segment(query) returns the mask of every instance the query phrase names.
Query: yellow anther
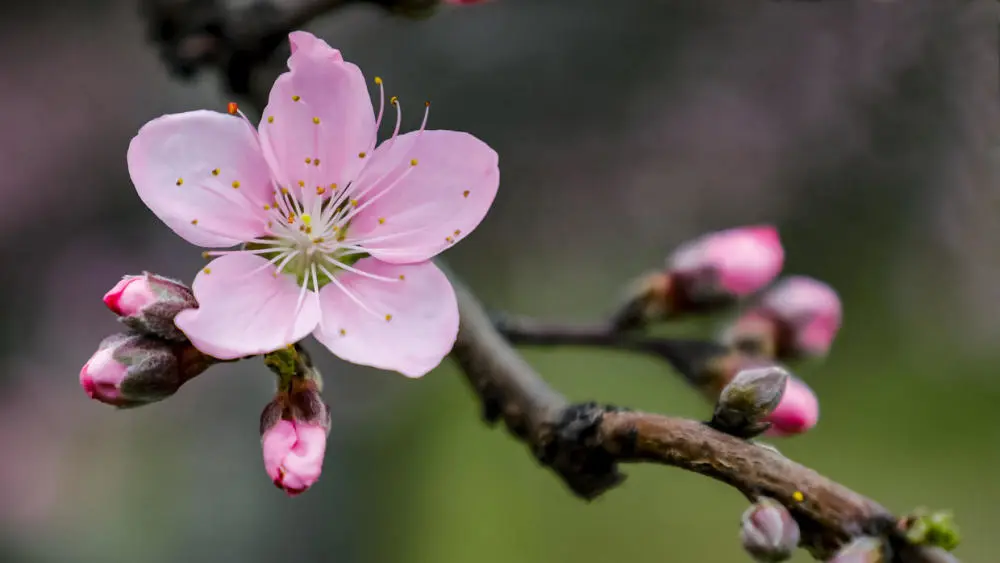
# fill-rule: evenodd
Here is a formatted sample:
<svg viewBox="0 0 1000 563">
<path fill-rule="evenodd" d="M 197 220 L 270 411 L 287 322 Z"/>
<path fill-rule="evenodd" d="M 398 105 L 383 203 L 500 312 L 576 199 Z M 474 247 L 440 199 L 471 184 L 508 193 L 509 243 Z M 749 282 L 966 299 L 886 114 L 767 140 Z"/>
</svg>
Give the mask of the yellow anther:
<svg viewBox="0 0 1000 563">
<path fill-rule="evenodd" d="M 382 78 L 378 76 L 377 75 L 374 79 L 374 83 L 377 85 L 381 85 L 383 82 Z"/>
<path fill-rule="evenodd" d="M 428 100 L 429 101 L 425 101 L 425 107 L 429 107 L 431 104 L 432 103 Z"/>
<path fill-rule="evenodd" d="M 384 217 L 380 217 L 379 219 L 378 217 L 378 222 L 380 225 L 385 223 L 385 219 Z"/>
<path fill-rule="evenodd" d="M 394 106 L 398 104 L 398 97 L 396 96 L 392 96 L 390 99 L 390 104 Z"/>
<path fill-rule="evenodd" d="M 361 152 L 358 154 L 359 158 L 365 158 L 366 156 L 366 152 Z"/>
<path fill-rule="evenodd" d="M 312 218 L 310 214 L 302 214 L 301 217 L 302 221 L 306 226 L 311 225 L 311 222 Z"/>
<path fill-rule="evenodd" d="M 297 95 L 293 95 L 292 98 L 292 100 L 296 102 L 300 101 L 301 97 Z"/>
<path fill-rule="evenodd" d="M 213 176 L 218 176 L 220 173 L 220 169 L 216 168 L 211 171 Z"/>
<path fill-rule="evenodd" d="M 321 159 L 318 158 L 314 159 L 314 164 L 315 166 L 319 166 L 320 164 L 320 160 Z"/>
<path fill-rule="evenodd" d="M 322 237 L 317 237 L 312 240 L 313 243 L 318 244 L 324 242 L 324 238 Z"/>
<path fill-rule="evenodd" d="M 178 178 L 176 181 L 176 185 L 179 186 L 181 186 L 184 182 L 183 178 Z"/>
<path fill-rule="evenodd" d="M 458 236 L 462 233 L 461 232 L 459 229 L 456 229 L 453 234 L 457 237 Z"/>
<path fill-rule="evenodd" d="M 388 322 L 392 320 L 392 315 L 390 314 L 386 314 L 385 316 L 385 320 Z"/>
<path fill-rule="evenodd" d="M 305 163 L 307 164 L 311 164 L 312 162 L 312 158 L 310 157 L 306 157 L 305 159 Z"/>
<path fill-rule="evenodd" d="M 325 188 L 321 186 L 317 186 L 316 189 L 316 191 L 317 195 L 321 195 L 325 193 Z"/>
<path fill-rule="evenodd" d="M 340 331 L 339 332 L 340 336 L 345 336 L 346 334 L 346 330 L 342 328 L 338 330 Z"/>
<path fill-rule="evenodd" d="M 463 197 L 467 198 L 470 194 L 470 192 L 469 190 L 465 190 L 463 193 Z"/>
<path fill-rule="evenodd" d="M 359 203 L 357 199 L 351 199 L 350 202 L 351 206 L 356 207 L 360 204 Z"/>
<path fill-rule="evenodd" d="M 206 251 L 201 253 L 203 259 L 208 259 L 210 256 L 210 254 Z"/>
<path fill-rule="evenodd" d="M 336 191 L 337 189 L 337 185 L 336 183 L 332 183 L 331 185 L 330 183 L 330 190 L 332 191 Z"/>
<path fill-rule="evenodd" d="M 305 232 L 306 231 L 306 227 L 303 225 L 301 225 L 300 224 L 299 229 L 301 232 Z"/>
<path fill-rule="evenodd" d="M 416 159 L 411 159 L 410 164 L 411 166 L 415 166 L 418 164 L 418 160 Z"/>
<path fill-rule="evenodd" d="M 267 223 L 267 227 L 269 228 L 273 227 L 273 221 L 270 221 L 270 219 Z"/>
<path fill-rule="evenodd" d="M 287 218 L 287 222 L 290 224 L 294 222 L 295 220 L 295 214 L 293 213 L 289 213 Z"/>
<path fill-rule="evenodd" d="M 297 183 L 300 188 L 305 186 L 305 182 L 303 180 L 299 180 Z"/>
<path fill-rule="evenodd" d="M 211 269 L 206 267 L 203 270 L 205 274 L 209 274 L 211 273 Z"/>
<path fill-rule="evenodd" d="M 342 234 L 338 234 L 336 241 L 341 242 L 345 240 L 346 239 L 346 235 Z"/>
<path fill-rule="evenodd" d="M 237 190 L 240 186 L 240 182 L 238 181 L 233 181 L 232 183 L 232 187 Z"/>
<path fill-rule="evenodd" d="M 306 228 L 305 226 L 304 232 L 307 234 L 311 234 L 312 232 L 312 228 L 307 226 Z"/>
<path fill-rule="evenodd" d="M 266 204 L 263 206 L 264 210 L 270 210 L 270 205 L 268 204 Z"/>
<path fill-rule="evenodd" d="M 198 223 L 198 219 L 192 219 L 191 222 L 192 225 L 197 225 Z"/>
<path fill-rule="evenodd" d="M 289 194 L 289 190 L 287 188 L 283 187 L 280 188 L 280 193 L 283 195 L 287 195 Z"/>
<path fill-rule="evenodd" d="M 792 496 L 795 501 L 798 502 L 803 502 L 804 500 L 804 494 L 800 491 L 795 491 Z"/>
<path fill-rule="evenodd" d="M 320 118 L 318 117 L 313 117 L 312 120 L 314 124 L 320 124 Z"/>
<path fill-rule="evenodd" d="M 269 123 L 273 123 L 274 121 L 274 117 L 272 116 L 268 116 L 267 121 Z"/>
<path fill-rule="evenodd" d="M 402 281 L 405 280 L 405 275 L 401 274 L 398 277 L 398 279 Z"/>
<path fill-rule="evenodd" d="M 454 241 L 454 239 L 453 238 L 449 236 L 450 237 L 445 237 L 445 240 L 449 243 L 453 243 Z"/>
</svg>

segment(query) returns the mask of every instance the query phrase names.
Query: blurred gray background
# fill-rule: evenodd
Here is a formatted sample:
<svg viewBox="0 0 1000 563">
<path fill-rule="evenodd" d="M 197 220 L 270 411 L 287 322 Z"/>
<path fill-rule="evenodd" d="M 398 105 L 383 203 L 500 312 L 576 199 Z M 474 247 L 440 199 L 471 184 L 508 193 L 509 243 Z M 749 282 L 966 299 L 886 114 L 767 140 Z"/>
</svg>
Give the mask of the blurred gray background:
<svg viewBox="0 0 1000 563">
<path fill-rule="evenodd" d="M 843 294 L 846 323 L 828 361 L 798 371 L 821 396 L 822 420 L 813 432 L 777 443 L 783 452 L 901 512 L 923 504 L 956 510 L 965 540 L 958 553 L 966 563 L 995 560 L 998 551 L 1000 431 L 997 420 L 1000 322 L 1000 180 L 997 176 L 998 22 L 994 0 L 845 0 L 814 2 L 719 0 L 497 0 L 487 5 L 446 10 L 423 22 L 406 21 L 365 6 L 352 6 L 310 27 L 403 99 L 434 100 L 431 127 L 470 130 L 501 153 L 502 187 L 492 212 L 475 234 L 447 254 L 451 264 L 492 308 L 585 321 L 609 312 L 622 283 L 659 263 L 674 245 L 703 231 L 758 222 L 775 222 L 787 246 L 787 271 L 826 279 Z M 143 123 L 164 113 L 225 106 L 228 99 L 213 74 L 185 83 L 170 77 L 147 40 L 134 0 L 4 2 L 0 10 L 0 162 L 3 335 L 0 341 L 0 561 L 18 563 L 297 561 L 436 563 L 745 562 L 736 534 L 744 501 L 736 492 L 696 475 L 659 467 L 630 467 L 627 485 L 588 505 L 574 498 L 513 439 L 482 424 L 474 397 L 449 360 L 421 381 L 346 365 L 318 352 L 335 418 L 323 478 L 309 493 L 290 500 L 269 484 L 260 458 L 257 417 L 272 393 L 271 375 L 253 362 L 214 368 L 162 403 L 123 413 L 91 401 L 79 389 L 77 374 L 102 337 L 118 328 L 99 298 L 124 274 L 149 270 L 190 281 L 202 262 L 198 253 L 146 211 L 130 184 L 124 157 L 129 140 Z M 704 416 L 709 408 L 660 363 L 605 351 L 528 350 L 527 359 L 568 396 L 682 415 Z"/>
</svg>

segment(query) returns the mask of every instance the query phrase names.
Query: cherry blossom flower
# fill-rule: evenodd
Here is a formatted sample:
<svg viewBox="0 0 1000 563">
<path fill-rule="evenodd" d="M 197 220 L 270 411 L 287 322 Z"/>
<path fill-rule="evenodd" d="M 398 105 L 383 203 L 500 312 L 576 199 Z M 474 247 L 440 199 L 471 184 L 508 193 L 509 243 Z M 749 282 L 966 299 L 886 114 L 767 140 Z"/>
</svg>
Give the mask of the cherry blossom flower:
<svg viewBox="0 0 1000 563">
<path fill-rule="evenodd" d="M 376 117 L 362 71 L 325 42 L 306 32 L 293 32 L 288 70 L 275 81 L 258 130 L 233 106 L 229 114 L 199 111 L 164 116 L 147 123 L 132 141 L 128 153 L 128 168 L 140 198 L 165 224 L 190 243 L 209 248 L 240 247 L 205 253 L 215 257 L 196 277 L 192 289 L 201 307 L 180 312 L 174 322 L 198 349 L 217 358 L 228 359 L 269 352 L 312 335 L 342 359 L 418 377 L 437 366 L 454 344 L 458 326 L 457 300 L 446 276 L 429 259 L 467 236 L 482 221 L 494 199 L 499 185 L 498 156 L 488 145 L 464 132 L 426 129 L 427 111 L 419 131 L 399 135 L 401 108 L 395 96 L 396 124 L 390 139 L 377 146 L 376 134 L 386 107 L 383 94 Z"/>
</svg>

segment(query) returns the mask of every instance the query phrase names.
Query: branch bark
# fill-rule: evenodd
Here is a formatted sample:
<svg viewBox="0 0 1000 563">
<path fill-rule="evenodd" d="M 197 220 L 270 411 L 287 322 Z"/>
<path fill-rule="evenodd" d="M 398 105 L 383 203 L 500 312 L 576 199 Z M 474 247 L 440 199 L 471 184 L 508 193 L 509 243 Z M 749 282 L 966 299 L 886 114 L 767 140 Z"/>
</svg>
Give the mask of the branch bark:
<svg viewBox="0 0 1000 563">
<path fill-rule="evenodd" d="M 750 499 L 767 495 L 787 507 L 802 529 L 802 546 L 819 559 L 826 558 L 855 535 L 884 536 L 893 548 L 893 563 L 937 563 L 943 560 L 940 549 L 908 545 L 897 527 L 897 518 L 881 505 L 764 446 L 729 436 L 696 421 L 631 411 L 595 403 L 571 404 L 540 377 L 498 329 L 479 301 L 454 275 L 449 274 L 457 292 L 462 327 L 452 353 L 482 404 L 484 419 L 491 424 L 502 421 L 512 434 L 527 445 L 540 464 L 551 469 L 581 498 L 592 499 L 620 484 L 626 476 L 618 469 L 621 463 L 651 462 L 693 471 L 733 487 Z M 351 0 L 299 0 L 290 8 L 263 1 L 242 9 L 226 10 L 219 2 L 206 0 L 143 0 L 149 30 L 171 68 L 181 76 L 189 76 L 201 67 L 214 67 L 222 73 L 231 92 L 243 96 L 260 111 L 266 103 L 269 85 L 283 69 L 284 60 L 273 56 L 287 34 L 317 16 L 344 5 Z M 596 326 L 563 330 L 562 340 L 550 338 L 547 344 L 574 343 L 615 347 L 660 355 L 679 368 L 692 357 L 726 351 L 716 344 L 693 341 L 625 339 Z M 699 386 L 696 366 L 687 365 L 688 381 Z M 393 5 L 398 0 L 382 0 L 374 3 Z M 518 331 L 508 331 L 513 341 L 518 341 Z"/>
</svg>

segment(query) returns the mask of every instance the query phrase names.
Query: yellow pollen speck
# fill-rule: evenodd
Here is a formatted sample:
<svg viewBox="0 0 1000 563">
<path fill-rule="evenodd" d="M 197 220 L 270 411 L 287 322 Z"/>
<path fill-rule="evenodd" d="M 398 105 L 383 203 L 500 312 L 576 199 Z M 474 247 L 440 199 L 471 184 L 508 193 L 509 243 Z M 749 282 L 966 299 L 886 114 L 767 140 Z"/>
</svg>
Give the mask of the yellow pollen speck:
<svg viewBox="0 0 1000 563">
<path fill-rule="evenodd" d="M 206 251 L 201 253 L 203 259 L 208 259 L 210 256 L 208 252 Z"/>
<path fill-rule="evenodd" d="M 271 208 L 269 204 L 266 204 L 263 206 L 264 210 L 270 210 L 270 208 Z"/>
<path fill-rule="evenodd" d="M 233 181 L 232 183 L 232 187 L 237 190 L 240 186 L 240 182 L 238 181 Z"/>
<path fill-rule="evenodd" d="M 197 225 L 198 223 L 198 219 L 192 219 L 191 222 L 192 225 Z"/>
<path fill-rule="evenodd" d="M 470 195 L 470 191 L 469 190 L 465 190 L 463 193 L 463 197 L 467 197 L 466 198 Z"/>
<path fill-rule="evenodd" d="M 299 187 L 303 187 L 305 186 L 305 182 L 303 180 L 299 180 L 297 183 Z"/>
<path fill-rule="evenodd" d="M 380 217 L 378 220 L 378 222 L 380 225 L 385 223 L 385 219 L 384 217 Z"/>
<path fill-rule="evenodd" d="M 356 199 L 352 199 L 351 198 L 350 203 L 353 207 L 357 207 L 359 204 L 358 200 Z"/>
<path fill-rule="evenodd" d="M 346 237 L 344 234 L 339 234 L 336 240 L 339 242 L 345 241 Z"/>
<path fill-rule="evenodd" d="M 415 166 L 418 164 L 418 160 L 416 159 L 412 159 L 410 162 L 411 166 Z"/>
<path fill-rule="evenodd" d="M 358 154 L 359 158 L 365 158 L 366 156 L 366 152 L 361 152 Z"/>
<path fill-rule="evenodd" d="M 204 268 L 203 270 L 205 274 L 209 274 L 211 273 L 211 269 L 209 268 Z"/>
<path fill-rule="evenodd" d="M 321 195 L 325 193 L 325 188 L 321 186 L 317 186 L 316 189 L 316 191 L 317 195 Z"/>
<path fill-rule="evenodd" d="M 318 117 L 313 117 L 312 120 L 314 124 L 320 124 L 320 118 Z"/>
<path fill-rule="evenodd" d="M 304 225 L 300 225 L 299 228 L 299 229 L 301 232 L 305 232 L 306 228 Z"/>
<path fill-rule="evenodd" d="M 307 164 L 311 164 L 312 162 L 312 158 L 308 157 L 305 158 L 305 163 Z"/>
<path fill-rule="evenodd" d="M 798 502 L 803 502 L 804 500 L 804 496 L 802 492 L 800 491 L 795 491 L 792 496 L 795 501 Z"/>
<path fill-rule="evenodd" d="M 181 186 L 184 182 L 183 178 L 178 178 L 176 181 L 176 185 L 179 186 Z"/>
<path fill-rule="evenodd" d="M 274 121 L 274 117 L 272 116 L 268 116 L 267 121 L 269 123 L 273 123 Z"/>
<path fill-rule="evenodd" d="M 453 238 L 449 236 L 450 237 L 445 237 L 445 240 L 449 243 L 453 243 L 454 241 L 454 239 Z"/>
<path fill-rule="evenodd" d="M 283 187 L 280 190 L 281 194 L 286 195 L 290 194 L 289 193 L 289 191 L 287 188 Z"/>
<path fill-rule="evenodd" d="M 301 97 L 297 95 L 293 95 L 292 98 L 292 100 L 296 102 L 300 101 Z"/>
<path fill-rule="evenodd" d="M 295 220 L 295 215 L 294 213 L 290 213 L 287 218 L 288 223 L 292 224 Z"/>
<path fill-rule="evenodd" d="M 376 76 L 374 79 L 375 84 L 377 85 L 381 85 L 382 83 L 383 82 L 381 77 Z"/>
<path fill-rule="evenodd" d="M 458 236 L 462 233 L 461 232 L 459 229 L 456 229 L 453 234 L 457 237 Z"/>
<path fill-rule="evenodd" d="M 392 315 L 390 314 L 386 314 L 385 316 L 385 320 L 388 322 L 392 320 Z"/>
<path fill-rule="evenodd" d="M 314 164 L 315 166 L 319 166 L 320 164 L 320 160 L 321 159 L 318 158 L 314 159 Z"/>
<path fill-rule="evenodd" d="M 213 176 L 218 176 L 220 173 L 220 169 L 216 168 L 211 171 Z"/>
<path fill-rule="evenodd" d="M 346 330 L 342 328 L 338 330 L 340 331 L 339 332 L 340 336 L 345 336 L 346 334 Z"/>
<path fill-rule="evenodd" d="M 431 104 L 432 103 L 428 100 L 429 101 L 425 101 L 425 107 L 429 107 Z"/>
<path fill-rule="evenodd" d="M 324 242 L 324 238 L 322 237 L 317 237 L 312 240 L 313 243 L 318 244 Z"/>
<path fill-rule="evenodd" d="M 338 232 L 340 229 L 340 227 L 336 225 L 334 225 L 332 229 L 334 233 L 335 232 Z"/>
<path fill-rule="evenodd" d="M 336 191 L 337 189 L 337 184 L 335 183 L 331 183 L 330 186 L 331 191 Z"/>
<path fill-rule="evenodd" d="M 312 218 L 310 214 L 302 214 L 301 216 L 302 222 L 306 225 L 311 225 L 311 222 Z"/>
<path fill-rule="evenodd" d="M 394 106 L 398 104 L 398 97 L 396 96 L 392 96 L 390 99 L 390 104 Z"/>
<path fill-rule="evenodd" d="M 405 275 L 401 274 L 398 277 L 400 281 L 405 280 Z"/>
</svg>

